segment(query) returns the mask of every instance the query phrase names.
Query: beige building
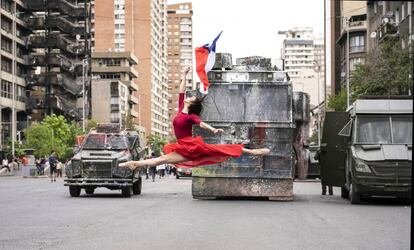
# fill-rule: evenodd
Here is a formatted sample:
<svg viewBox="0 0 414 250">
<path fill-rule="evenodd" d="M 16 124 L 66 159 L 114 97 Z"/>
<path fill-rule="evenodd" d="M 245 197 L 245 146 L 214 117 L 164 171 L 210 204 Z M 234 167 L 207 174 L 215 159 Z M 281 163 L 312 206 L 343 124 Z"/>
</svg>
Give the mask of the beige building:
<svg viewBox="0 0 414 250">
<path fill-rule="evenodd" d="M 324 63 L 324 50 L 323 39 L 314 35 L 312 27 L 296 27 L 286 31 L 279 31 L 278 34 L 286 36 L 285 37 L 281 51 L 281 56 L 284 70 L 288 73 L 291 79 L 294 91 L 301 91 L 309 94 L 311 105 L 316 106 L 323 101 Z"/>
<path fill-rule="evenodd" d="M 181 80 L 181 73 L 184 68 L 188 67 L 192 68 L 193 63 L 192 60 L 193 56 L 192 43 L 192 4 L 187 2 L 187 3 L 174 4 L 168 5 L 168 73 L 169 99 L 168 103 L 169 119 L 171 122 L 178 110 L 178 91 Z M 187 85 L 187 89 L 194 89 L 193 84 L 192 73 L 190 69 L 186 85 Z M 172 126 L 170 126 L 170 138 L 172 138 Z"/>
<path fill-rule="evenodd" d="M 348 64 L 349 62 L 349 76 L 357 64 L 364 62 L 367 48 L 366 43 L 367 45 L 367 1 L 330 1 L 331 15 L 331 36 L 330 40 L 331 46 L 331 95 L 335 95 L 342 89 L 346 87 L 346 81 L 348 77 Z M 348 50 L 349 46 L 349 61 L 347 63 Z M 349 45 L 348 42 L 348 34 L 349 36 Z"/>
<path fill-rule="evenodd" d="M 133 107 L 138 104 L 138 99 L 132 94 L 139 89 L 133 80 L 137 78 L 138 72 L 132 67 L 138 64 L 138 59 L 132 54 L 128 52 L 92 52 L 92 96 L 91 100 L 92 106 L 92 118 L 98 122 L 103 123 L 119 123 L 123 128 L 129 119 L 139 119 L 138 112 L 135 111 Z"/>
<path fill-rule="evenodd" d="M 13 134 L 17 136 L 13 138 L 19 138 L 20 131 L 24 129 L 27 125 L 27 116 L 25 111 L 26 107 L 25 102 L 25 91 L 26 83 L 24 76 L 27 72 L 27 64 L 25 59 L 26 51 L 24 37 L 26 34 L 27 26 L 23 19 L 21 19 L 19 13 L 24 12 L 24 6 L 22 1 L 14 0 L 2 0 L 0 9 L 1 13 L 0 19 L 1 25 L 1 41 L 0 82 L 1 80 L 0 99 L 0 151 L 3 145 Z"/>
<path fill-rule="evenodd" d="M 139 90 L 135 92 L 135 96 L 138 100 L 139 104 L 134 106 L 135 111 L 139 113 L 139 122 L 146 130 L 146 134 L 156 134 L 167 140 L 169 127 L 168 112 L 167 49 L 167 23 L 166 0 L 142 0 L 138 1 L 128 0 L 100 0 L 94 2 L 93 13 L 94 17 L 93 26 L 94 37 L 93 42 L 93 48 L 95 52 L 119 51 L 129 51 L 138 58 L 139 64 L 134 66 L 138 73 L 139 77 L 137 83 Z"/>
</svg>

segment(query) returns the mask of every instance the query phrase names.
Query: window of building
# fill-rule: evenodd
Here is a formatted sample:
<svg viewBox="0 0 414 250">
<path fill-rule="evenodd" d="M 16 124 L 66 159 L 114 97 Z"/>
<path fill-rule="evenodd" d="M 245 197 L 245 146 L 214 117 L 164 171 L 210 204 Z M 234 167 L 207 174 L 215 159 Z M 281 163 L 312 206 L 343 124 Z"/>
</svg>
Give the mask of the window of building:
<svg viewBox="0 0 414 250">
<path fill-rule="evenodd" d="M 351 58 L 350 61 L 350 70 L 353 71 L 359 63 L 360 64 L 364 62 L 364 59 L 362 58 Z"/>
<path fill-rule="evenodd" d="M 2 15 L 1 18 L 1 28 L 5 31 L 9 33 L 12 33 L 13 30 L 12 25 L 12 20 L 11 20 L 8 18 Z"/>
<path fill-rule="evenodd" d="M 365 40 L 363 35 L 359 36 L 354 36 L 350 38 L 350 52 L 363 52 L 365 50 L 364 41 Z"/>
<path fill-rule="evenodd" d="M 1 60 L 1 70 L 6 71 L 4 72 L 12 73 L 12 60 L 5 57 L 2 57 Z"/>
<path fill-rule="evenodd" d="M 11 0 L 1 0 L 1 8 L 6 11 L 12 13 L 13 13 L 13 4 Z"/>
<path fill-rule="evenodd" d="M 12 53 L 12 40 L 6 37 L 2 36 L 1 37 L 1 49 L 4 51 L 8 51 L 6 52 Z"/>
<path fill-rule="evenodd" d="M 1 97 L 7 98 L 11 99 L 12 97 L 12 83 L 5 80 L 2 80 L 1 83 Z"/>
<path fill-rule="evenodd" d="M 23 65 L 19 63 L 17 63 L 16 71 L 16 75 L 20 77 L 25 77 L 27 74 L 27 68 Z"/>
</svg>

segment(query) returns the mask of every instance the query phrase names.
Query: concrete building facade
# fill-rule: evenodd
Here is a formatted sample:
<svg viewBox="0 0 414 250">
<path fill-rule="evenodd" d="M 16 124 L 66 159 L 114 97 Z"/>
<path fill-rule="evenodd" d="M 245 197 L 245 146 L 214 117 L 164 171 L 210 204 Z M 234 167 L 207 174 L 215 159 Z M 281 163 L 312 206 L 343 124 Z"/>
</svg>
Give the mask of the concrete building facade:
<svg viewBox="0 0 414 250">
<path fill-rule="evenodd" d="M 128 0 L 100 0 L 94 2 L 93 14 L 94 18 L 93 31 L 94 35 L 93 46 L 95 52 L 120 51 L 128 51 L 135 55 L 139 61 L 138 65 L 134 66 L 138 73 L 139 77 L 137 83 L 140 89 L 133 94 L 138 100 L 139 104 L 134 106 L 135 111 L 139 113 L 139 122 L 146 130 L 146 134 L 155 134 L 167 140 L 169 130 L 168 109 L 167 48 L 167 21 L 166 0 L 142 0 L 138 1 Z"/>
<path fill-rule="evenodd" d="M 331 85 L 331 95 L 336 95 L 340 90 L 345 88 L 347 79 L 357 64 L 364 63 L 367 47 L 367 1 L 330 1 L 331 15 L 331 36 L 330 40 L 331 46 L 331 77 L 330 81 Z M 348 46 L 349 48 L 349 62 L 347 60 L 348 52 Z M 347 68 L 349 63 L 349 75 Z M 348 42 L 348 34 L 349 36 L 349 45 Z"/>
<path fill-rule="evenodd" d="M 279 31 L 278 34 L 285 36 L 281 50 L 281 57 L 283 65 L 283 69 L 288 73 L 291 79 L 294 91 L 302 91 L 308 93 L 310 96 L 310 101 L 311 105 L 315 106 L 323 100 L 324 64 L 324 46 L 322 37 L 314 36 L 312 27 L 296 27 L 286 31 Z"/>
<path fill-rule="evenodd" d="M 412 45 L 413 37 L 413 30 L 414 22 L 413 17 L 414 7 L 414 3 L 410 1 L 367 1 L 367 18 L 368 22 L 367 29 L 368 38 L 367 47 L 369 51 L 375 48 L 383 41 L 390 37 L 396 37 L 400 38 L 402 48 L 406 48 Z"/>
<path fill-rule="evenodd" d="M 132 67 L 138 64 L 138 59 L 132 54 L 128 52 L 93 52 L 91 57 L 92 61 L 92 118 L 98 122 L 103 123 L 119 123 L 122 129 L 127 125 L 128 119 L 138 119 L 138 114 L 133 107 L 138 104 L 138 99 L 132 94 L 136 91 L 138 91 L 138 87 L 134 81 L 138 77 L 138 72 Z"/>
<path fill-rule="evenodd" d="M 188 67 L 192 68 L 193 62 L 193 51 L 192 47 L 193 43 L 192 34 L 192 17 L 193 13 L 192 8 L 192 4 L 188 2 L 175 4 L 168 5 L 168 63 L 168 86 L 169 94 L 168 107 L 169 112 L 168 114 L 169 120 L 171 122 L 178 110 L 178 91 L 181 80 L 181 74 L 184 68 Z M 188 89 L 194 89 L 194 83 L 192 77 L 192 72 L 190 69 L 186 85 Z M 173 136 L 172 126 L 170 126 L 169 137 L 172 138 Z"/>
<path fill-rule="evenodd" d="M 18 134 L 27 126 L 26 99 L 25 89 L 26 85 L 25 76 L 27 72 L 27 62 L 24 57 L 27 53 L 24 39 L 30 32 L 22 15 L 25 11 L 25 6 L 23 2 L 18 0 L 2 0 L 0 9 L 1 13 L 0 19 L 1 25 L 1 39 L 0 43 L 1 47 L 0 74 L 1 87 L 0 91 L 0 150 L 3 150 L 3 145 L 14 135 L 14 139 L 18 138 Z"/>
</svg>

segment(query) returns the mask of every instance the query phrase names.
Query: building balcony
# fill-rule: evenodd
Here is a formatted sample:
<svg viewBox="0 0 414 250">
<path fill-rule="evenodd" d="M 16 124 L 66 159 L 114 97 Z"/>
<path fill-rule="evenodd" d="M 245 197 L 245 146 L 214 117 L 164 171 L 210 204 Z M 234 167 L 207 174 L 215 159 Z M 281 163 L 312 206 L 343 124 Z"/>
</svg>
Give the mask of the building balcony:
<svg viewBox="0 0 414 250">
<path fill-rule="evenodd" d="M 379 43 L 388 37 L 393 37 L 398 35 L 398 26 L 394 24 L 390 23 L 384 23 L 386 24 L 382 24 L 379 28 L 378 35 Z"/>
<path fill-rule="evenodd" d="M 134 81 L 120 81 L 124 84 L 133 92 L 134 91 L 138 91 L 139 89 L 138 85 L 133 82 Z"/>
<path fill-rule="evenodd" d="M 135 118 L 138 118 L 139 115 L 138 112 L 132 109 L 129 110 L 131 116 Z"/>
<path fill-rule="evenodd" d="M 129 102 L 134 105 L 138 104 L 139 103 L 138 98 L 133 95 L 129 95 L 128 99 L 128 103 Z"/>
</svg>

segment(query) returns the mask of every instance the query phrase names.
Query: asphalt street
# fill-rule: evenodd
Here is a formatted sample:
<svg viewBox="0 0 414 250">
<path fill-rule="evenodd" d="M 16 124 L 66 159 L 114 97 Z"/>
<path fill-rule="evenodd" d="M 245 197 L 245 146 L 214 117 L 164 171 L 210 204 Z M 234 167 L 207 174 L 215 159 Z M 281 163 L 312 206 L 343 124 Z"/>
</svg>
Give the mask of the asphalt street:
<svg viewBox="0 0 414 250">
<path fill-rule="evenodd" d="M 410 249 L 410 228 L 411 206 L 392 199 L 373 199 L 359 205 L 353 205 L 340 197 L 338 188 L 334 188 L 334 196 L 322 196 L 319 182 L 296 182 L 294 186 L 294 201 L 284 202 L 245 199 L 241 200 L 194 200 L 191 194 L 191 178 L 177 180 L 171 176 L 154 182 L 143 180 L 143 194 L 129 198 L 122 198 L 119 191 L 112 191 L 101 188 L 92 197 L 82 193 L 81 197 L 71 198 L 61 178 L 52 184 L 48 178 L 1 177 L 0 182 L 0 249 L 171 249 L 346 249 Z"/>
</svg>

